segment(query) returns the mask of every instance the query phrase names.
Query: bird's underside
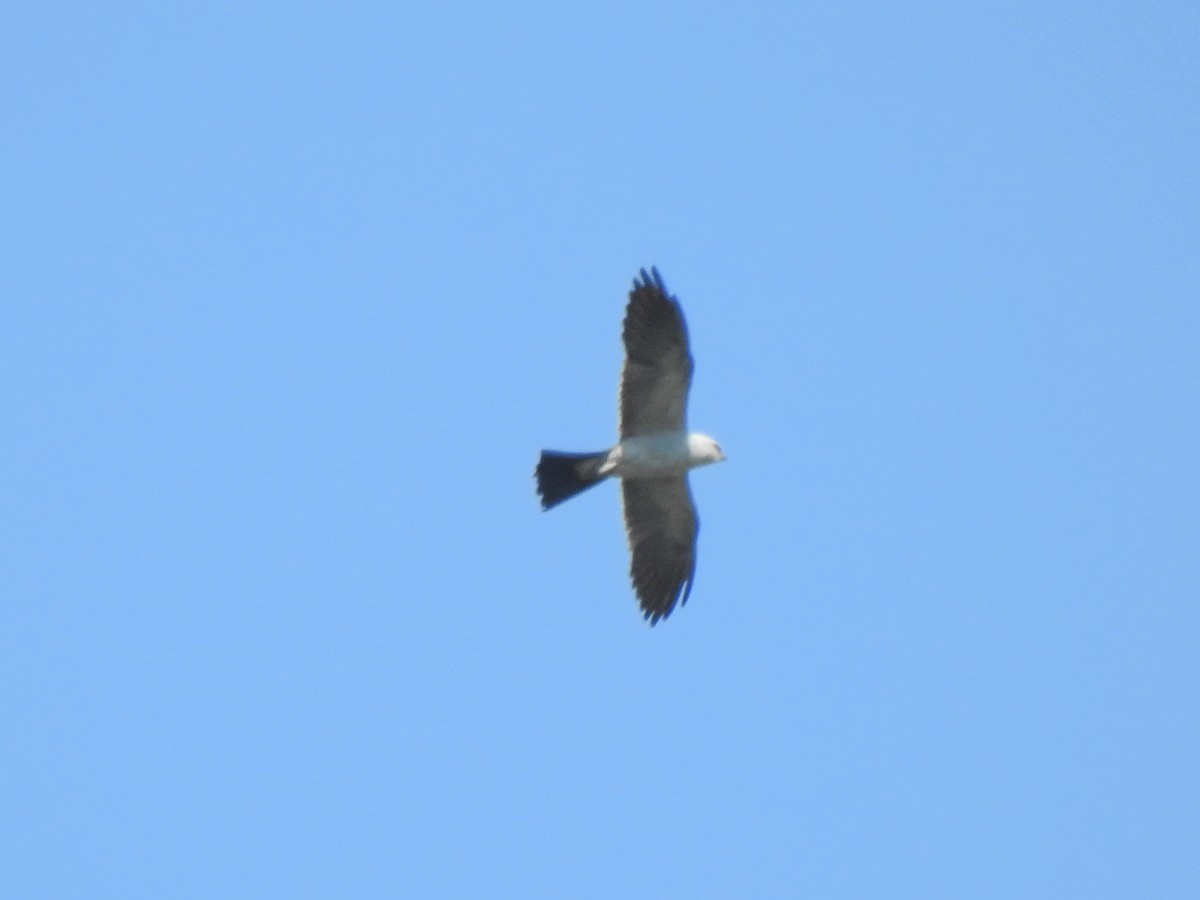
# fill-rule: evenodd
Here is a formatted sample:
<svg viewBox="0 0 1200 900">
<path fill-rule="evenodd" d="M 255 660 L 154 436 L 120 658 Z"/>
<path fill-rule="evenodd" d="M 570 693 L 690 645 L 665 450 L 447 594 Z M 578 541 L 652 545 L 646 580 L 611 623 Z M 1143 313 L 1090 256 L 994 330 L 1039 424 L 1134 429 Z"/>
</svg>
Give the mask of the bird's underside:
<svg viewBox="0 0 1200 900">
<path fill-rule="evenodd" d="M 720 449 L 710 438 L 686 432 L 686 408 L 693 367 L 685 321 L 677 300 L 669 295 L 656 268 L 634 280 L 621 333 L 626 352 L 619 392 L 619 444 L 609 450 L 592 453 L 543 451 L 535 473 L 543 510 L 551 508 L 610 477 L 620 478 L 624 522 L 631 555 L 630 577 L 644 616 L 653 625 L 687 601 L 694 580 L 698 522 L 686 474 L 690 469 L 723 459 Z"/>
</svg>

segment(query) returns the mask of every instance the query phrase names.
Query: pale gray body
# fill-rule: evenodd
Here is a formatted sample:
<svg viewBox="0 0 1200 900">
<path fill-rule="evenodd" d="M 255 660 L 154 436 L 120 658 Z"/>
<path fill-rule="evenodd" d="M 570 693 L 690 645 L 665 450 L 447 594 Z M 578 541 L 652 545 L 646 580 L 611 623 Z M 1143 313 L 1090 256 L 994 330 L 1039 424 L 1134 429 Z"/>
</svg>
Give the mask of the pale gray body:
<svg viewBox="0 0 1200 900">
<path fill-rule="evenodd" d="M 725 459 L 715 441 L 701 434 L 676 431 L 633 436 L 624 439 L 611 449 L 597 470 L 597 475 L 618 477 L 624 479 L 654 478 L 683 475 L 690 469 Z"/>
</svg>

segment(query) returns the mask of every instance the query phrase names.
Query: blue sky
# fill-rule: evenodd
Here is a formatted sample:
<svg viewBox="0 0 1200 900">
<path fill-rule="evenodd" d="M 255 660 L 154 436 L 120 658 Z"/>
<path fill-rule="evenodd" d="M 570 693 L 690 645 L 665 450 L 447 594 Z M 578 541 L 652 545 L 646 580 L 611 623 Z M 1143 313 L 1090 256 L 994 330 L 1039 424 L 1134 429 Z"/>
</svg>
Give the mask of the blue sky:
<svg viewBox="0 0 1200 900">
<path fill-rule="evenodd" d="M 0 894 L 15 897 L 1183 897 L 1200 890 L 1200 13 L 1195 3 L 503 4 L 14 4 L 0 13 L 4 173 L 0 186 L 5 625 L 0 630 Z M 653 630 L 643 624 L 628 584 L 617 492 L 606 485 L 543 515 L 530 476 L 539 448 L 598 449 L 613 441 L 624 295 L 638 267 L 656 264 L 687 312 L 696 362 L 690 424 L 719 439 L 731 461 L 692 476 L 702 522 L 697 579 L 689 604 Z"/>
</svg>

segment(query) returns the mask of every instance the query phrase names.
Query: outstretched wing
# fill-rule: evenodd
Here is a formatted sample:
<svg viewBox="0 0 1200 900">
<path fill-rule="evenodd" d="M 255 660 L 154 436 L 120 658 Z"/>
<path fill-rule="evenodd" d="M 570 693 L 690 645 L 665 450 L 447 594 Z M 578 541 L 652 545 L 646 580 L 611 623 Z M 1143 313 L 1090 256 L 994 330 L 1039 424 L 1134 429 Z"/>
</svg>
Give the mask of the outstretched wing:
<svg viewBox="0 0 1200 900">
<path fill-rule="evenodd" d="M 693 368 L 684 316 L 677 300 L 668 294 L 657 269 L 652 268 L 650 276 L 641 269 L 640 280 L 635 278 L 623 325 L 623 340 L 626 351 L 620 386 L 620 419 L 619 432 L 621 438 L 667 431 L 683 431 L 686 425 L 686 406 Z"/>
<path fill-rule="evenodd" d="M 644 616 L 652 625 L 669 615 L 677 603 L 685 604 L 690 593 L 695 571 L 698 522 L 686 475 L 660 478 L 622 480 L 623 508 L 627 537 L 632 557 L 631 578 Z"/>
</svg>

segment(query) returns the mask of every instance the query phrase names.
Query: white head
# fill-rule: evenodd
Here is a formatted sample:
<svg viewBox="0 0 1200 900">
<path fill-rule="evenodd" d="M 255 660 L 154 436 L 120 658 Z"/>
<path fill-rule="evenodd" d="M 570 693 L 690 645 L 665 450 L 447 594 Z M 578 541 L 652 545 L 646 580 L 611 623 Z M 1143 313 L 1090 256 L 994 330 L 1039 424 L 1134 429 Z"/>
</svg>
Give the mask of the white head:
<svg viewBox="0 0 1200 900">
<path fill-rule="evenodd" d="M 692 467 L 700 466 L 722 461 L 726 459 L 719 445 L 711 438 L 705 435 L 691 432 L 688 436 L 688 448 L 689 460 Z"/>
</svg>

